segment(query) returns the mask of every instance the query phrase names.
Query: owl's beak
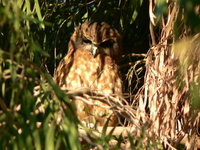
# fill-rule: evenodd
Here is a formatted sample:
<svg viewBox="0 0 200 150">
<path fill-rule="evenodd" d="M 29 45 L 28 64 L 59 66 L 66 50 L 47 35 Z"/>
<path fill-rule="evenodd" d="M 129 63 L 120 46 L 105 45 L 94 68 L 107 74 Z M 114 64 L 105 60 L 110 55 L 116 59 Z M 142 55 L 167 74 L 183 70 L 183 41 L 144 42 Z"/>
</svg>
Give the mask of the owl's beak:
<svg viewBox="0 0 200 150">
<path fill-rule="evenodd" d="M 92 47 L 92 54 L 94 58 L 100 53 L 98 46 L 94 45 Z"/>
</svg>

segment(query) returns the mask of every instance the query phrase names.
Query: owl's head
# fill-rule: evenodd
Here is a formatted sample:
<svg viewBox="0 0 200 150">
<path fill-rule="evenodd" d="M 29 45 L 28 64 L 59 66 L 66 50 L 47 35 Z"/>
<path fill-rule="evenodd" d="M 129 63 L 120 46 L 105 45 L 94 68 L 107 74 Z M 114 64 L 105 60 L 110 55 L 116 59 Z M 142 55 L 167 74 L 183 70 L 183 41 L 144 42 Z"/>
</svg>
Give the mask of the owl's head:
<svg viewBox="0 0 200 150">
<path fill-rule="evenodd" d="M 108 55 L 118 62 L 121 57 L 122 48 L 121 43 L 121 38 L 117 30 L 106 23 L 104 22 L 98 23 L 100 22 L 85 22 L 80 26 L 78 27 L 72 36 L 70 40 L 71 44 L 73 44 L 75 50 L 78 49 L 90 51 L 94 58 L 100 54 L 103 54 Z"/>
</svg>

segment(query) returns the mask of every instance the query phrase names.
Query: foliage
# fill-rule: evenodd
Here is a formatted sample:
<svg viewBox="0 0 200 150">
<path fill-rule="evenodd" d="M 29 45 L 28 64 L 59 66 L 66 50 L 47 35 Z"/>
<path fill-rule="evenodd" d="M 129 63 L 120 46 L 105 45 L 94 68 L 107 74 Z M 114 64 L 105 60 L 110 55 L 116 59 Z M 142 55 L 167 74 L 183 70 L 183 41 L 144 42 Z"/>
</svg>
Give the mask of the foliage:
<svg viewBox="0 0 200 150">
<path fill-rule="evenodd" d="M 80 149 L 80 144 L 78 139 L 77 122 L 78 122 L 75 116 L 71 116 L 75 110 L 67 97 L 55 84 L 44 68 L 41 57 L 49 57 L 49 55 L 42 47 L 38 38 L 37 39 L 38 34 L 42 32 L 48 24 L 44 22 L 41 14 L 39 2 L 36 0 L 34 4 L 29 1 L 13 1 L 8 2 L 4 1 L 0 4 L 1 23 L 0 25 L 1 31 L 0 44 L 1 66 L 0 70 L 1 74 L 0 78 L 1 86 L 0 100 L 1 108 L 1 124 L 0 149 L 57 149 L 61 147 L 65 147 L 69 149 Z M 60 125 L 56 123 L 57 119 L 56 113 L 60 106 L 58 99 L 52 102 L 51 97 L 52 89 L 54 90 L 58 98 L 66 103 L 69 108 L 69 111 L 65 111 L 63 117 L 63 121 Z M 34 92 L 36 84 L 40 87 L 38 91 Z M 43 38 L 42 42 L 46 42 Z"/>
</svg>

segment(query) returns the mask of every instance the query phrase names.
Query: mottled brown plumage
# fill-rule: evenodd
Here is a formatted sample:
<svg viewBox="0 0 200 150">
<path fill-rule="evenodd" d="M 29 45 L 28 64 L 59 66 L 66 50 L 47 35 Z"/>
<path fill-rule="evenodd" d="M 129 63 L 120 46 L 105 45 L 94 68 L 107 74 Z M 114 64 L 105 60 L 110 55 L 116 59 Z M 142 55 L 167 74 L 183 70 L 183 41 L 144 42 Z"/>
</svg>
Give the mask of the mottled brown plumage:
<svg viewBox="0 0 200 150">
<path fill-rule="evenodd" d="M 121 39 L 119 34 L 116 29 L 112 28 L 111 26 L 104 22 L 100 23 L 94 22 L 86 22 L 76 29 L 69 42 L 67 55 L 63 59 L 60 63 L 55 74 L 54 79 L 57 84 L 61 87 L 69 88 L 73 88 L 86 87 L 92 90 L 96 90 L 100 91 L 105 95 L 110 95 L 114 94 L 118 95 L 122 95 L 122 85 L 121 80 L 119 76 L 117 63 L 118 63 L 121 57 Z M 109 124 L 112 125 L 117 123 L 117 119 L 111 110 L 106 109 L 96 106 L 92 106 L 85 103 L 79 100 L 75 100 L 73 101 L 77 109 L 77 114 L 79 118 L 87 123 L 92 123 L 94 118 L 101 125 L 103 125 L 107 119 L 103 116 L 106 114 L 110 114 L 107 116 L 112 116 Z M 107 104 L 97 100 L 92 100 L 92 104 L 93 103 L 103 106 L 107 106 Z M 88 111 L 84 111 L 86 107 L 88 108 Z"/>
</svg>

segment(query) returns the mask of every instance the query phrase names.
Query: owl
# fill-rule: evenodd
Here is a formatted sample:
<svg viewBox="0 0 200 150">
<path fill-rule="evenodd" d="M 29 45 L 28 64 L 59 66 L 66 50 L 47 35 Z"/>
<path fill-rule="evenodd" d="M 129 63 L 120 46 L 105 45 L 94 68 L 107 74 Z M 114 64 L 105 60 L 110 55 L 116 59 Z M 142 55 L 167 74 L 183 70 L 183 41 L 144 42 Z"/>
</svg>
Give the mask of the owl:
<svg viewBox="0 0 200 150">
<path fill-rule="evenodd" d="M 104 96 L 115 95 L 122 96 L 122 82 L 118 70 L 118 62 L 120 61 L 122 50 L 121 42 L 121 38 L 117 30 L 104 22 L 94 22 L 90 21 L 84 23 L 77 28 L 71 37 L 68 46 L 68 52 L 66 56 L 60 62 L 54 75 L 54 80 L 60 87 L 65 88 L 77 88 L 84 87 L 101 92 Z M 103 108 L 98 106 L 108 106 L 108 104 L 98 100 L 93 99 L 91 102 L 98 105 L 91 105 L 87 104 L 80 100 L 72 100 L 77 109 L 77 115 L 80 120 L 86 123 L 94 123 L 94 121 L 100 125 L 104 125 L 108 118 L 110 119 L 109 126 L 115 125 L 118 121 L 118 118 L 112 110 Z"/>
</svg>

